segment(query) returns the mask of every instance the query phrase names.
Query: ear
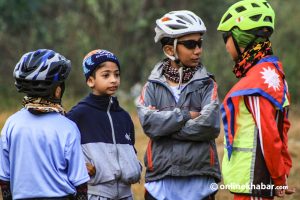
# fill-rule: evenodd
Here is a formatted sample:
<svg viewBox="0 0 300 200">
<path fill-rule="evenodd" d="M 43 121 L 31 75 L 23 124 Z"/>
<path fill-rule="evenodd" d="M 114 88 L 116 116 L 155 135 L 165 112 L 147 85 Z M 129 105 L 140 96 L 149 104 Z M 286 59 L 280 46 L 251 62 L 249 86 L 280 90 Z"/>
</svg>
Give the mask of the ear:
<svg viewBox="0 0 300 200">
<path fill-rule="evenodd" d="M 166 45 L 163 47 L 163 51 L 167 54 L 171 56 L 174 56 L 175 55 L 174 50 L 174 49 L 173 45 Z"/>
<path fill-rule="evenodd" d="M 91 88 L 93 88 L 95 84 L 95 78 L 91 76 L 89 76 L 89 78 L 87 80 L 87 85 Z"/>
<path fill-rule="evenodd" d="M 57 86 L 54 93 L 54 97 L 58 99 L 60 99 L 62 95 L 62 88 L 59 86 Z"/>
</svg>

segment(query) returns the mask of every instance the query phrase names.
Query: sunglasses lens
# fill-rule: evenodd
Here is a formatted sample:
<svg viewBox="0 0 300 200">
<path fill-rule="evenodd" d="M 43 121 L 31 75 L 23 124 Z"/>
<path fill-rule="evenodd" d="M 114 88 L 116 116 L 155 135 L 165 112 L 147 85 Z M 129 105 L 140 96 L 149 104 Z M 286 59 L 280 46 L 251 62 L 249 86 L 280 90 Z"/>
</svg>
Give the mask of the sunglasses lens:
<svg viewBox="0 0 300 200">
<path fill-rule="evenodd" d="M 193 40 L 179 41 L 178 44 L 182 44 L 183 45 L 188 49 L 195 49 L 197 45 L 200 49 L 202 46 L 202 39 L 201 39 L 198 41 Z"/>
<path fill-rule="evenodd" d="M 189 40 L 191 41 L 186 41 L 185 44 L 183 44 L 186 48 L 191 49 L 197 48 L 196 47 L 197 44 L 196 41 Z"/>
<path fill-rule="evenodd" d="M 228 39 L 231 35 L 230 32 L 225 32 L 222 34 L 225 45 L 226 44 Z"/>
</svg>

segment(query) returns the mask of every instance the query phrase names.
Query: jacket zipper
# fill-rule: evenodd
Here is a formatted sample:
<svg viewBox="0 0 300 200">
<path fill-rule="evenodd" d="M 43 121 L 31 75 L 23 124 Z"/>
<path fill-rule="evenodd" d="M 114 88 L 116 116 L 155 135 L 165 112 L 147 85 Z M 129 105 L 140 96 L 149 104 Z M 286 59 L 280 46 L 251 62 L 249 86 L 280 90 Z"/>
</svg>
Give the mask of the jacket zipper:
<svg viewBox="0 0 300 200">
<path fill-rule="evenodd" d="M 107 113 L 111 127 L 112 135 L 112 137 L 115 149 L 116 154 L 116 158 L 118 166 L 118 168 L 120 172 L 119 176 L 121 176 L 121 169 L 119 161 L 119 157 L 116 141 L 115 132 L 112 119 L 110 112 L 110 109 L 113 102 L 112 97 L 110 97 L 109 104 L 107 109 Z M 118 188 L 117 189 L 117 197 L 119 197 L 119 188 Z M 118 182 L 117 180 L 117 187 L 118 187 Z M 119 179 L 119 177 L 116 178 Z"/>
<path fill-rule="evenodd" d="M 114 145 L 116 145 L 115 133 L 114 130 L 113 123 L 110 113 L 111 104 L 113 103 L 112 100 L 112 98 L 110 98 L 109 103 L 107 110 L 107 114 L 110 122 L 112 132 L 112 136 Z"/>
</svg>

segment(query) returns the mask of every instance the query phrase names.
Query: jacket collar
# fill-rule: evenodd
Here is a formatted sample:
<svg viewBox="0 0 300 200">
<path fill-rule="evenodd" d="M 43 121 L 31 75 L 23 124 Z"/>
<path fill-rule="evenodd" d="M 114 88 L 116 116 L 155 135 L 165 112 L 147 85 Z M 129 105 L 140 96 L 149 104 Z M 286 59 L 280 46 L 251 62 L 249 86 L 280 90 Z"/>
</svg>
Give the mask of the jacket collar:
<svg viewBox="0 0 300 200">
<path fill-rule="evenodd" d="M 83 99 L 81 103 L 86 104 L 90 106 L 94 107 L 100 110 L 105 110 L 105 112 L 108 108 L 109 104 L 111 104 L 110 106 L 110 110 L 113 111 L 120 111 L 121 109 L 119 105 L 119 103 L 116 97 L 110 96 L 101 96 L 95 95 L 91 93 L 84 99 Z"/>
</svg>

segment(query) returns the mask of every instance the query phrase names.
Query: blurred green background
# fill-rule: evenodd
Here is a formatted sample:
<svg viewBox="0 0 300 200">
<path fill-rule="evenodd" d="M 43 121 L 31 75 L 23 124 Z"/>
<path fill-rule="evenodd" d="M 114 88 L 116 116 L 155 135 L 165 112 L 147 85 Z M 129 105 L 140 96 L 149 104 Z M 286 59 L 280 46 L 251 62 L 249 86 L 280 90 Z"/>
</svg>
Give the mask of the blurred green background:
<svg viewBox="0 0 300 200">
<path fill-rule="evenodd" d="M 155 44 L 153 39 L 154 33 L 155 20 L 167 12 L 174 10 L 186 9 L 194 12 L 204 20 L 208 30 L 205 36 L 204 48 L 202 59 L 208 70 L 215 74 L 219 87 L 220 98 L 222 99 L 236 79 L 231 71 L 233 64 L 225 49 L 221 35 L 215 30 L 222 15 L 229 6 L 236 1 L 230 0 L 191 0 L 187 1 L 177 0 L 61 0 L 0 0 L 0 109 L 13 107 L 21 100 L 21 95 L 17 94 L 14 85 L 12 74 L 15 65 L 24 53 L 41 48 L 53 49 L 62 54 L 72 61 L 73 68 L 67 84 L 66 97 L 78 99 L 89 91 L 85 84 L 81 66 L 83 57 L 91 50 L 100 48 L 110 50 L 117 55 L 121 63 L 121 91 L 119 95 L 126 97 L 138 93 L 131 88 L 138 83 L 143 84 L 153 66 L 163 55 L 160 44 Z M 275 53 L 283 62 L 293 102 L 299 104 L 300 87 L 300 70 L 298 70 L 300 39 L 299 23 L 300 15 L 300 8 L 298 0 L 269 0 L 276 13 L 275 33 L 271 37 Z"/>
</svg>

